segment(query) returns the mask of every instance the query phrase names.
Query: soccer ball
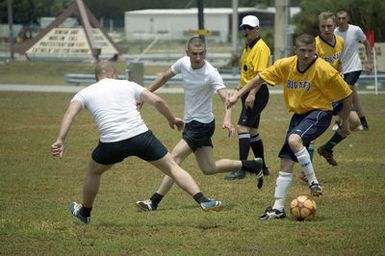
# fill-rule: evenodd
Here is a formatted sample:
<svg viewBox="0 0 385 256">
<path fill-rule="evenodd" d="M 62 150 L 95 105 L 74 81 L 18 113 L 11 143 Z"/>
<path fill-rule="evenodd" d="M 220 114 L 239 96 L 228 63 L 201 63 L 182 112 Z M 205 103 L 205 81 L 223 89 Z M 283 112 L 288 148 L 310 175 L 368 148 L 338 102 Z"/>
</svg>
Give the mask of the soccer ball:
<svg viewBox="0 0 385 256">
<path fill-rule="evenodd" d="M 305 195 L 301 195 L 291 201 L 290 208 L 290 213 L 294 216 L 296 220 L 301 221 L 306 221 L 311 219 L 314 217 L 316 210 L 316 204 L 314 200 L 309 196 Z"/>
</svg>

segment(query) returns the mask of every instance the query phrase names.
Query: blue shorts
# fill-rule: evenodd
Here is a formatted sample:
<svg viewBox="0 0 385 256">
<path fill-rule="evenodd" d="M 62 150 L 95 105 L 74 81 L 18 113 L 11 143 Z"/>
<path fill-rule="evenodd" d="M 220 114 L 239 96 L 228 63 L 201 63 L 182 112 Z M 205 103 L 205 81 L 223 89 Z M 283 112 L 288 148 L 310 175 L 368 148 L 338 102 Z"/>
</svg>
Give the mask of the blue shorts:
<svg viewBox="0 0 385 256">
<path fill-rule="evenodd" d="M 361 73 L 361 71 L 354 71 L 352 72 L 351 72 L 344 74 L 344 78 L 345 82 L 349 85 L 355 85 L 355 84 L 358 80 Z"/>
<path fill-rule="evenodd" d="M 243 95 L 241 98 L 242 102 L 242 108 L 238 122 L 239 125 L 251 128 L 258 128 L 259 126 L 261 113 L 266 106 L 268 102 L 269 98 L 269 91 L 267 85 L 262 85 L 262 86 L 257 93 L 255 97 L 254 106 L 253 104 L 253 109 L 247 108 L 245 105 L 245 101 L 248 95 L 248 93 Z"/>
<path fill-rule="evenodd" d="M 293 161 L 298 162 L 298 161 L 294 153 L 291 149 L 288 144 L 288 139 L 291 134 L 296 134 L 300 136 L 302 140 L 305 147 L 308 147 L 311 141 L 315 140 L 317 138 L 326 131 L 329 126 L 332 119 L 332 112 L 330 111 L 314 110 L 304 114 L 294 114 L 291 119 L 288 131 L 286 135 L 285 141 L 279 153 L 279 157 L 282 158 L 292 159 Z"/>
<path fill-rule="evenodd" d="M 342 101 L 336 101 L 338 102 L 334 102 L 332 103 L 333 111 L 333 115 L 337 115 L 338 113 L 342 111 L 343 107 L 343 105 Z"/>
<path fill-rule="evenodd" d="M 212 141 L 211 138 L 213 136 L 215 129 L 215 120 L 209 123 L 202 123 L 194 120 L 190 122 L 185 124 L 185 127 L 183 133 L 183 138 L 194 153 L 196 149 L 197 149 L 204 146 L 208 146 L 213 147 Z"/>
<path fill-rule="evenodd" d="M 96 162 L 105 165 L 109 165 L 117 163 L 122 161 L 126 158 L 130 156 L 136 156 L 146 161 L 155 161 L 160 159 L 164 157 L 168 152 L 166 148 L 153 134 L 149 129 L 148 131 L 131 138 L 122 141 L 110 143 L 104 143 L 100 142 L 94 150 L 92 154 L 92 159 Z"/>
</svg>

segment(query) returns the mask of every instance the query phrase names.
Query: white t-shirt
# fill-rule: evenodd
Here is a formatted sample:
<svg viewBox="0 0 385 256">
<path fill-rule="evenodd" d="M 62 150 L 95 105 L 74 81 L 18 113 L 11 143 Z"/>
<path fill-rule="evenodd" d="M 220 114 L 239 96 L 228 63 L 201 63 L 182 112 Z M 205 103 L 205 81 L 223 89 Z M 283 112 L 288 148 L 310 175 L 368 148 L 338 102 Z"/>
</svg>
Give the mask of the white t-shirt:
<svg viewBox="0 0 385 256">
<path fill-rule="evenodd" d="M 205 60 L 205 64 L 199 69 L 192 69 L 190 59 L 188 56 L 184 56 L 177 61 L 171 66 L 171 71 L 175 74 L 181 73 L 184 83 L 184 94 L 185 98 L 184 115 L 184 121 L 187 123 L 195 120 L 204 123 L 210 123 L 214 118 L 212 111 L 212 97 L 215 91 L 226 88 L 222 78 L 216 68 L 213 67 L 209 62 Z"/>
<path fill-rule="evenodd" d="M 343 32 L 337 27 L 334 32 L 335 34 L 340 36 L 344 38 L 345 43 L 344 48 L 341 59 L 342 63 L 342 71 L 344 74 L 349 72 L 358 71 L 362 70 L 362 64 L 359 55 L 359 45 L 365 41 L 366 37 L 361 28 L 357 26 L 349 24 L 347 30 Z"/>
<path fill-rule="evenodd" d="M 136 105 L 136 100 L 140 98 L 141 93 L 146 89 L 141 86 L 133 82 L 130 82 L 126 80 L 103 79 L 81 90 L 73 97 L 72 101 L 79 101 L 83 107 L 89 110 L 94 120 L 100 135 L 100 141 L 104 143 L 117 142 L 130 138 L 147 131 L 148 129 L 141 117 Z"/>
</svg>

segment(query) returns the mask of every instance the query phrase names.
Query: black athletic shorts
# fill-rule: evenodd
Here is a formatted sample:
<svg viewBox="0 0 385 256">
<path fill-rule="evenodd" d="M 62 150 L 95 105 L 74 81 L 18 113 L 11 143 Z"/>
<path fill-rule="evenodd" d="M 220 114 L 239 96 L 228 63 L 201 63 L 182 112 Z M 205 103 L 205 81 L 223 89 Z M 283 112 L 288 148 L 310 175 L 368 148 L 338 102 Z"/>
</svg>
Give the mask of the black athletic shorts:
<svg viewBox="0 0 385 256">
<path fill-rule="evenodd" d="M 249 94 L 245 94 L 241 97 L 242 103 L 242 109 L 238 122 L 239 125 L 251 128 L 258 128 L 259 126 L 261 113 L 266 106 L 268 102 L 269 98 L 269 90 L 267 86 L 268 85 L 262 85 L 262 86 L 257 93 L 255 97 L 255 101 L 253 106 L 253 110 L 245 106 L 245 101 L 248 95 Z"/>
<path fill-rule="evenodd" d="M 183 133 L 183 138 L 192 150 L 193 151 L 200 147 L 207 146 L 213 147 L 212 141 L 211 138 L 213 136 L 215 129 L 215 120 L 209 123 L 202 123 L 194 120 L 190 122 L 185 124 L 185 127 Z"/>
<path fill-rule="evenodd" d="M 110 143 L 102 143 L 101 141 L 93 151 L 92 155 L 92 159 L 96 162 L 101 164 L 108 165 L 114 164 L 122 161 L 126 158 L 130 156 L 136 156 L 146 161 L 154 161 L 158 160 L 162 158 L 166 155 L 168 151 L 164 145 L 160 142 L 150 130 L 147 131 L 132 138 L 130 138 L 122 141 Z"/>
<path fill-rule="evenodd" d="M 300 136 L 302 140 L 305 147 L 308 147 L 311 141 L 315 140 L 317 138 L 326 131 L 329 126 L 333 116 L 331 111 L 314 110 L 304 114 L 294 114 L 291 119 L 288 130 L 286 135 L 285 142 L 281 149 L 279 153 L 279 157 L 282 158 L 292 159 L 293 161 L 298 162 L 298 161 L 294 153 L 291 149 L 288 143 L 288 139 L 291 134 L 296 134 Z"/>
<path fill-rule="evenodd" d="M 344 75 L 344 79 L 347 84 L 350 85 L 355 85 L 356 81 L 357 82 L 362 71 L 356 71 L 352 72 L 346 73 Z"/>
</svg>

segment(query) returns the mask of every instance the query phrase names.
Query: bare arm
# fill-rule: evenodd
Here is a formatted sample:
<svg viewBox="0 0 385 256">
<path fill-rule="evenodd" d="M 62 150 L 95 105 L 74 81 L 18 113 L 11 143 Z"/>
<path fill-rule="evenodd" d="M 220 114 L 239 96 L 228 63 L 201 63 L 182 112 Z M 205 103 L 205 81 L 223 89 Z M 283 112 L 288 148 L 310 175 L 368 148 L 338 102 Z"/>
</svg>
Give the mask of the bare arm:
<svg viewBox="0 0 385 256">
<path fill-rule="evenodd" d="M 232 108 L 228 108 L 226 107 L 226 103 L 229 97 L 227 90 L 227 89 L 224 88 L 217 91 L 218 94 L 222 101 L 224 105 L 224 109 L 225 113 L 224 118 L 222 125 L 222 128 L 225 129 L 225 128 L 228 129 L 228 135 L 231 136 L 235 134 L 235 129 L 233 125 L 231 120 L 232 118 Z"/>
<path fill-rule="evenodd" d="M 63 117 L 60 128 L 58 136 L 56 140 L 51 146 L 51 152 L 54 157 L 59 157 L 60 159 L 63 155 L 64 151 L 64 143 L 67 135 L 74 119 L 78 113 L 82 110 L 82 106 L 79 101 L 72 101 L 68 107 Z"/>
<path fill-rule="evenodd" d="M 155 94 L 147 90 L 144 90 L 141 95 L 142 98 L 144 102 L 153 106 L 167 119 L 171 128 L 174 129 L 176 125 L 178 131 L 179 131 L 183 129 L 184 124 L 183 120 L 174 116 L 167 104 L 164 100 Z"/>
<path fill-rule="evenodd" d="M 232 95 L 228 100 L 226 104 L 227 108 L 231 108 L 239 99 L 241 96 L 252 89 L 255 89 L 257 93 L 258 91 L 263 83 L 264 83 L 264 80 L 260 78 L 259 74 L 257 74 L 257 76 L 251 80 L 240 90 Z"/>
<path fill-rule="evenodd" d="M 367 60 L 367 62 L 365 66 L 366 66 L 366 71 L 367 71 L 371 72 L 373 69 L 371 54 L 371 48 L 368 40 L 365 40 L 363 43 L 365 47 L 365 51 Z"/>
<path fill-rule="evenodd" d="M 170 79 L 176 75 L 170 70 L 172 69 L 168 69 L 167 71 L 163 73 L 158 77 L 148 86 L 148 90 L 151 92 L 153 92 L 160 88 L 162 86 Z"/>
</svg>

